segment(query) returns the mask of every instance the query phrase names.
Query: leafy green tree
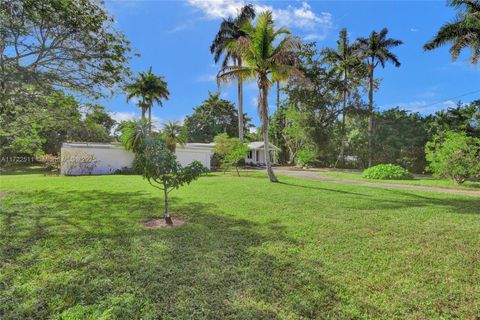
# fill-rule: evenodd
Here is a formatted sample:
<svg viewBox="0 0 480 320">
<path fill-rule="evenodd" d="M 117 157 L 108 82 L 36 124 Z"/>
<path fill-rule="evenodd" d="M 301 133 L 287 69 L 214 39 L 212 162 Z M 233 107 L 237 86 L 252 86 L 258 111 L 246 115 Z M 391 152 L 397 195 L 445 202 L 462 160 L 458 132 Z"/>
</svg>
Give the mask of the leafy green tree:
<svg viewBox="0 0 480 320">
<path fill-rule="evenodd" d="M 431 141 L 426 144 L 426 157 L 429 162 L 428 168 L 434 173 L 434 176 L 452 179 L 455 183 L 460 184 L 464 182 L 469 178 L 480 178 L 480 138 L 470 137 L 463 133 L 448 131 L 441 137 L 437 136 Z"/>
<path fill-rule="evenodd" d="M 105 107 L 98 105 L 87 104 L 87 108 L 88 112 L 85 117 L 85 123 L 90 124 L 95 124 L 99 125 L 105 129 L 105 132 L 109 133 L 113 130 L 111 129 L 116 125 L 116 121 L 106 112 Z"/>
<path fill-rule="evenodd" d="M 450 53 L 454 61 L 457 59 L 463 49 L 470 48 L 472 54 L 471 59 L 472 64 L 477 64 L 480 57 L 480 1 L 476 0 L 450 0 L 449 5 L 459 10 L 457 15 L 453 22 L 447 23 L 440 28 L 435 37 L 424 45 L 424 50 L 432 50 L 449 43 L 451 44 Z"/>
<path fill-rule="evenodd" d="M 338 89 L 342 97 L 342 117 L 341 132 L 342 134 L 339 159 L 344 166 L 344 154 L 346 139 L 346 132 L 345 123 L 348 112 L 351 108 L 350 104 L 350 96 L 358 91 L 358 89 L 366 75 L 366 69 L 364 64 L 358 54 L 358 43 L 350 43 L 348 36 L 348 32 L 346 28 L 340 30 L 339 37 L 337 41 L 337 48 L 327 48 L 321 51 L 321 53 L 324 57 L 325 62 L 331 66 L 339 81 Z"/>
<path fill-rule="evenodd" d="M 175 152 L 177 144 L 182 144 L 186 143 L 186 137 L 182 125 L 177 121 L 173 122 L 169 120 L 167 123 L 163 124 L 163 128 L 161 134 L 161 136 L 167 147 L 171 152 Z"/>
<path fill-rule="evenodd" d="M 372 166 L 373 156 L 372 144 L 374 132 L 374 115 L 373 108 L 374 104 L 373 95 L 375 87 L 374 69 L 380 64 L 384 68 L 386 63 L 389 62 L 393 63 L 395 67 L 400 67 L 400 63 L 397 57 L 389 50 L 404 43 L 400 40 L 398 40 L 391 38 L 387 38 L 388 32 L 388 28 L 383 28 L 380 32 L 372 31 L 368 38 L 359 38 L 357 39 L 360 51 L 368 64 L 369 74 L 369 115 L 368 132 L 369 154 L 368 167 Z"/>
<path fill-rule="evenodd" d="M 442 132 L 451 131 L 463 132 L 470 136 L 476 137 L 480 137 L 480 100 L 476 100 L 468 104 L 465 104 L 458 102 L 456 107 L 452 107 L 447 109 L 436 112 L 435 115 L 429 118 L 428 128 L 430 136 L 437 135 L 441 135 Z"/>
<path fill-rule="evenodd" d="M 141 116 L 144 120 L 147 109 L 149 114 L 148 118 L 149 124 L 149 131 L 152 132 L 152 125 L 151 110 L 155 102 L 161 107 L 163 106 L 162 99 L 168 100 L 170 94 L 168 90 L 168 85 L 162 76 L 156 76 L 152 71 L 151 66 L 147 72 L 140 72 L 137 78 L 133 82 L 126 85 L 125 90 L 127 93 L 127 102 L 133 98 L 139 98 L 138 106 L 140 107 L 142 112 Z"/>
<path fill-rule="evenodd" d="M 154 187 L 163 191 L 164 195 L 164 211 L 163 216 L 166 223 L 172 225 L 173 222 L 170 216 L 169 205 L 169 194 L 172 190 L 177 189 L 182 186 L 188 184 L 197 179 L 207 170 L 200 162 L 196 161 L 184 167 L 180 165 L 175 156 L 160 139 L 148 138 L 142 144 L 140 150 L 137 155 L 137 164 L 141 171 L 144 178 Z"/>
<path fill-rule="evenodd" d="M 112 88 L 130 74 L 128 67 L 130 44 L 123 34 L 114 28 L 114 21 L 99 1 L 89 0 L 9 0 L 0 2 L 0 102 L 10 99 L 16 94 L 20 84 L 27 84 L 48 89 L 52 86 L 96 97 L 106 95 L 104 88 Z"/>
<path fill-rule="evenodd" d="M 255 12 L 253 6 L 249 4 L 242 7 L 237 17 L 234 18 L 230 17 L 222 21 L 220 28 L 213 41 L 210 47 L 211 54 L 214 54 L 214 60 L 216 64 L 223 56 L 222 67 L 226 67 L 230 61 L 236 66 L 242 66 L 242 57 L 233 51 L 227 49 L 230 42 L 238 40 L 245 35 L 241 28 L 245 22 L 253 20 L 255 17 Z M 243 100 L 243 79 L 239 78 L 237 79 L 238 101 L 238 134 L 240 141 L 243 141 L 244 137 Z"/>
<path fill-rule="evenodd" d="M 265 150 L 265 162 L 270 181 L 273 182 L 279 182 L 272 169 L 268 147 L 269 146 L 268 127 L 269 123 L 268 104 L 268 95 L 273 82 L 279 79 L 295 74 L 300 74 L 299 70 L 295 67 L 297 59 L 295 50 L 299 47 L 299 43 L 298 39 L 289 35 L 289 31 L 285 29 L 281 29 L 275 30 L 274 22 L 270 10 L 260 14 L 257 18 L 255 26 L 248 22 L 244 23 L 241 29 L 245 34 L 245 36 L 241 36 L 237 41 L 233 41 L 228 44 L 229 49 L 243 58 L 245 65 L 237 66 L 226 66 L 219 73 L 217 77 L 220 81 L 227 81 L 232 78 L 237 79 L 247 79 L 256 78 L 259 90 L 258 105 L 259 114 L 261 119 Z M 283 34 L 286 37 L 280 38 Z"/>
<path fill-rule="evenodd" d="M 117 129 L 120 133 L 120 141 L 125 148 L 125 149 L 130 150 L 137 154 L 141 151 L 142 146 L 149 135 L 149 123 L 145 119 L 141 120 L 132 120 L 124 121 L 120 123 Z"/>
<path fill-rule="evenodd" d="M 225 172 L 234 166 L 238 176 L 240 176 L 239 172 L 238 167 L 241 161 L 244 160 L 249 150 L 248 145 L 242 142 L 237 138 L 229 138 L 227 134 L 223 133 L 216 136 L 214 140 L 215 144 L 215 153 L 220 157 L 221 167 Z"/>
<path fill-rule="evenodd" d="M 236 129 L 238 115 L 234 105 L 230 101 L 220 98 L 220 93 L 218 92 L 213 94 L 209 92 L 208 98 L 199 106 L 195 108 L 193 114 L 187 116 L 184 122 L 184 126 L 188 142 L 193 142 L 208 143 L 212 142 L 215 136 L 221 133 L 226 133 L 230 136 L 234 137 L 238 137 L 238 132 Z M 244 115 L 244 133 L 248 133 L 248 128 L 251 127 L 250 119 Z"/>
</svg>

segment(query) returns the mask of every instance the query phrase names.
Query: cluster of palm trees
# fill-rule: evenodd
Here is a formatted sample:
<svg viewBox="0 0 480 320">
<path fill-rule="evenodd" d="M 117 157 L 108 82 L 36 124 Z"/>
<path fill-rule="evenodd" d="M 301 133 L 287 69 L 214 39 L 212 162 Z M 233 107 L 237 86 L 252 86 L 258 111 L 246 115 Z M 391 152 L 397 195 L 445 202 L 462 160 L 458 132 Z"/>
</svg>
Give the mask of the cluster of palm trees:
<svg viewBox="0 0 480 320">
<path fill-rule="evenodd" d="M 271 11 L 262 12 L 256 19 L 254 24 L 252 20 L 255 16 L 252 5 L 243 6 L 237 18 L 224 19 L 211 47 L 216 62 L 223 56 L 222 68 L 217 75 L 218 83 L 236 80 L 239 87 L 239 118 L 243 118 L 242 107 L 242 83 L 247 80 L 256 80 L 259 92 L 258 97 L 258 111 L 261 122 L 261 129 L 264 141 L 265 163 L 270 181 L 279 182 L 272 169 L 269 151 L 268 127 L 269 123 L 268 108 L 268 95 L 274 83 L 286 80 L 290 76 L 301 72 L 296 68 L 297 56 L 296 50 L 300 45 L 299 39 L 291 35 L 287 29 L 281 28 L 276 30 Z M 239 136 L 243 139 L 243 130 L 242 119 L 239 119 Z"/>
</svg>

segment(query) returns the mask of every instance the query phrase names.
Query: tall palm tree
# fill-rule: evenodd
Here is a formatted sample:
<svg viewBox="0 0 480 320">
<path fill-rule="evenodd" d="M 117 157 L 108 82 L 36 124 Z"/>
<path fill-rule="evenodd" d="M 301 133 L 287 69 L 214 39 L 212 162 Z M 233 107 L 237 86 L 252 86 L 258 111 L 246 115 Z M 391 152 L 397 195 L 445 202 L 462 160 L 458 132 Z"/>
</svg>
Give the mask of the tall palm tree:
<svg viewBox="0 0 480 320">
<path fill-rule="evenodd" d="M 451 43 L 450 53 L 454 61 L 456 60 L 463 49 L 469 47 L 472 53 L 471 60 L 472 64 L 476 64 L 480 58 L 480 0 L 450 0 L 449 5 L 460 10 L 453 22 L 443 25 L 432 40 L 428 42 L 423 46 L 424 50 L 432 50 L 441 46 L 447 43 Z"/>
<path fill-rule="evenodd" d="M 373 99 L 374 85 L 374 69 L 380 64 L 384 69 L 386 61 L 394 64 L 395 67 L 400 67 L 400 63 L 397 57 L 389 50 L 404 43 L 400 40 L 398 40 L 391 38 L 387 38 L 388 30 L 387 28 L 383 28 L 379 33 L 373 30 L 368 38 L 359 38 L 357 39 L 362 57 L 366 59 L 369 71 L 369 110 L 368 133 L 368 147 L 369 151 L 368 162 L 368 167 L 372 166 L 372 160 L 373 156 L 372 149 L 372 145 L 374 121 L 373 105 L 374 103 Z"/>
<path fill-rule="evenodd" d="M 269 120 L 268 113 L 268 94 L 273 84 L 276 80 L 285 78 L 289 75 L 301 73 L 295 66 L 297 59 L 296 49 L 300 44 L 299 40 L 295 37 L 291 36 L 289 31 L 285 29 L 275 30 L 274 22 L 270 10 L 260 14 L 257 19 L 255 26 L 248 22 L 244 23 L 241 29 L 245 35 L 236 40 L 228 43 L 227 49 L 242 57 L 244 64 L 235 66 L 224 66 L 217 76 L 218 81 L 227 81 L 233 79 L 256 79 L 259 91 L 258 102 L 258 108 L 259 114 L 262 124 L 262 131 L 264 143 L 265 162 L 270 181 L 275 182 L 279 182 L 274 174 L 270 161 L 268 131 Z"/>
<path fill-rule="evenodd" d="M 236 18 L 229 18 L 222 21 L 220 28 L 211 45 L 210 48 L 211 53 L 214 54 L 214 60 L 216 64 L 223 56 L 222 68 L 227 66 L 231 60 L 235 66 L 242 66 L 242 58 L 234 52 L 227 50 L 227 45 L 232 41 L 236 41 L 240 38 L 245 36 L 245 33 L 241 30 L 241 26 L 246 22 L 253 20 L 255 17 L 255 12 L 253 6 L 249 4 L 243 7 Z M 238 128 L 239 138 L 242 143 L 244 139 L 243 98 L 243 83 L 242 79 L 238 79 L 237 83 L 238 99 Z"/>
<path fill-rule="evenodd" d="M 168 90 L 168 86 L 163 76 L 156 76 L 152 71 L 151 66 L 147 72 L 140 72 L 138 77 L 131 83 L 126 85 L 125 90 L 127 94 L 127 102 L 133 98 L 140 98 L 138 104 L 142 110 L 142 120 L 144 120 L 147 109 L 149 114 L 148 120 L 149 122 L 149 131 L 151 132 L 152 125 L 151 110 L 154 103 L 156 103 L 161 107 L 163 106 L 162 99 L 168 100 L 170 94 Z"/>
<path fill-rule="evenodd" d="M 359 83 L 352 83 L 353 79 L 358 78 L 362 64 L 361 58 L 358 55 L 358 43 L 351 44 L 348 38 L 348 33 L 346 28 L 342 28 L 339 33 L 339 38 L 337 41 L 337 48 L 327 48 L 321 51 L 325 61 L 332 66 L 341 84 L 340 89 L 343 103 L 342 110 L 342 139 L 339 160 L 344 164 L 344 152 L 346 137 L 346 132 L 345 128 L 346 124 L 346 118 L 348 111 L 348 102 L 350 97 L 351 89 Z"/>
<path fill-rule="evenodd" d="M 162 137 L 167 147 L 171 152 L 175 152 L 176 150 L 176 145 L 178 144 L 182 144 L 186 143 L 186 141 L 185 137 L 182 133 L 182 125 L 177 121 L 171 122 L 173 121 L 168 121 L 167 123 L 163 124 L 162 135 Z"/>
</svg>

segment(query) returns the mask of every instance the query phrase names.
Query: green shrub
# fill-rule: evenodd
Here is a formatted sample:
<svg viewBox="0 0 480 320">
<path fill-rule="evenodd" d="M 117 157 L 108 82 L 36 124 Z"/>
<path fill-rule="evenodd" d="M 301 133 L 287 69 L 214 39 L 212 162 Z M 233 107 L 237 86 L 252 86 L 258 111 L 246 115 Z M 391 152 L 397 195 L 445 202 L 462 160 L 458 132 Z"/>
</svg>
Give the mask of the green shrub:
<svg viewBox="0 0 480 320">
<path fill-rule="evenodd" d="M 403 180 L 412 179 L 414 176 L 405 169 L 400 166 L 392 164 L 380 164 L 375 166 L 374 166 L 364 170 L 362 176 L 365 178 L 369 179 L 392 180 Z"/>
<path fill-rule="evenodd" d="M 303 167 L 308 166 L 309 166 L 315 163 L 316 159 L 316 152 L 313 150 L 309 148 L 302 148 L 298 153 L 295 160 L 296 160 L 296 164 Z"/>
<path fill-rule="evenodd" d="M 432 171 L 434 176 L 442 178 L 449 178 L 459 185 L 469 178 L 476 178 L 480 177 L 480 138 L 470 137 L 463 133 L 448 131 L 442 137 L 436 136 L 432 141 L 427 143 L 426 148 L 426 158 L 429 163 L 428 169 Z"/>
</svg>

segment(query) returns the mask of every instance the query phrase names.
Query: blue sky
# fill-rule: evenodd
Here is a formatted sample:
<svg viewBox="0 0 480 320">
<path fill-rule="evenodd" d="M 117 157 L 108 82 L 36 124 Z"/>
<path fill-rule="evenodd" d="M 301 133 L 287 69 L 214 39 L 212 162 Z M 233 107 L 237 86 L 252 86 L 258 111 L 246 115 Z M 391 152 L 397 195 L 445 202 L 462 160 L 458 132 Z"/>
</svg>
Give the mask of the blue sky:
<svg viewBox="0 0 480 320">
<path fill-rule="evenodd" d="M 377 76 L 383 79 L 379 90 L 375 95 L 376 107 L 380 110 L 396 106 L 426 114 L 453 105 L 458 99 L 451 98 L 480 89 L 480 70 L 468 63 L 469 51 L 465 52 L 456 62 L 452 62 L 446 47 L 430 52 L 423 52 L 422 45 L 431 38 L 442 24 L 453 19 L 456 11 L 446 6 L 445 1 L 253 1 L 258 11 L 269 9 L 273 11 L 277 25 L 287 27 L 295 34 L 307 40 L 316 40 L 318 47 L 334 46 L 339 30 L 344 27 L 348 28 L 351 38 L 366 36 L 373 30 L 379 30 L 384 27 L 388 27 L 390 36 L 404 41 L 404 45 L 394 50 L 403 65 L 399 68 L 390 65 L 376 71 Z M 222 18 L 234 14 L 243 3 L 237 0 L 202 1 L 198 0 L 176 1 L 146 0 L 106 0 L 107 8 L 115 18 L 117 28 L 125 33 L 135 51 L 142 55 L 130 61 L 133 72 L 144 71 L 152 66 L 154 73 L 165 76 L 171 93 L 170 100 L 165 102 L 163 108 L 154 107 L 153 114 L 157 125 L 167 120 L 182 120 L 208 96 L 208 91 L 216 92 L 217 88 L 215 78 L 218 68 L 214 63 L 208 49 Z M 102 102 L 118 121 L 138 117 L 139 111 L 132 102 L 126 103 L 124 96 L 120 94 Z M 256 101 L 257 91 L 255 82 L 245 85 L 244 110 L 257 123 Z M 236 103 L 236 89 L 233 84 L 221 87 L 222 97 Z M 480 93 L 461 97 L 462 101 L 469 101 L 480 97 Z M 270 105 L 274 105 L 273 94 Z"/>
</svg>

